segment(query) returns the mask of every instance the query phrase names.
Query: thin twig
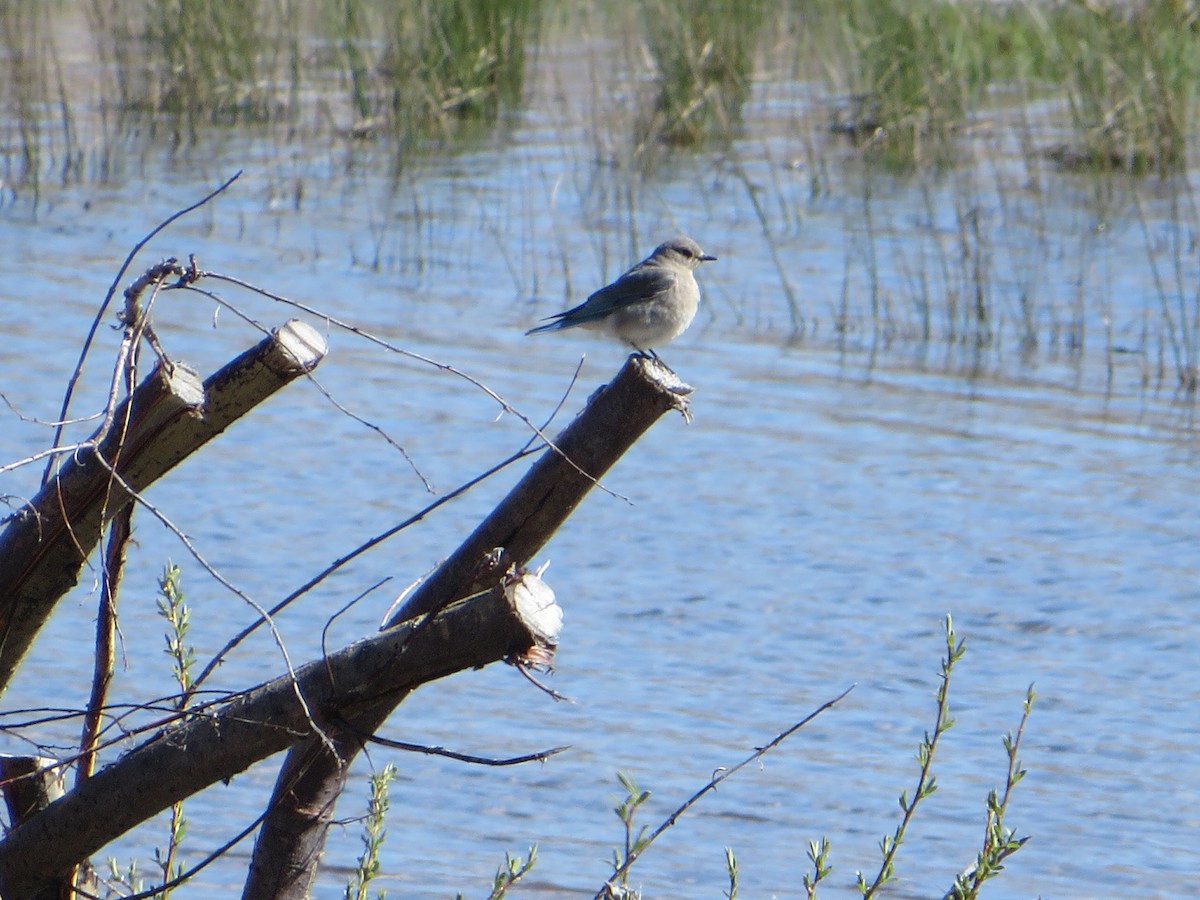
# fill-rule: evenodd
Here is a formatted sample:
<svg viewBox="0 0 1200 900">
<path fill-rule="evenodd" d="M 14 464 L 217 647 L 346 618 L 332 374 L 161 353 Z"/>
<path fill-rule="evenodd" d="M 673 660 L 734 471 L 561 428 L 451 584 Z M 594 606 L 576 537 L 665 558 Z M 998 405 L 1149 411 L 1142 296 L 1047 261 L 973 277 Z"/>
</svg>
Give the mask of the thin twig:
<svg viewBox="0 0 1200 900">
<path fill-rule="evenodd" d="M 543 683 L 530 672 L 531 667 L 523 661 L 517 660 L 514 665 L 520 673 L 536 687 L 548 695 L 557 702 L 564 702 L 575 703 L 575 700 L 560 693 Z"/>
<path fill-rule="evenodd" d="M 345 604 L 327 619 L 321 633 L 321 648 L 322 656 L 326 663 L 327 674 L 332 684 L 333 678 L 329 662 L 329 654 L 327 644 L 329 630 L 337 619 L 371 593 L 392 579 L 390 575 L 378 581 L 360 593 Z"/>
<path fill-rule="evenodd" d="M 46 448 L 21 459 L 0 466 L 0 474 L 4 474 L 40 460 L 46 458 L 79 453 L 80 451 L 94 449 L 94 441 L 86 440 L 77 443 Z M 98 414 L 92 418 L 100 418 L 103 414 Z"/>
<path fill-rule="evenodd" d="M 550 758 L 571 748 L 569 744 L 517 757 L 500 759 L 481 757 L 451 751 L 441 747 L 434 747 L 384 738 L 376 734 L 370 734 L 362 737 L 367 742 L 390 748 L 429 755 L 434 755 L 474 764 L 496 767 L 502 767 L 522 764 L 530 762 L 544 762 Z"/>
<path fill-rule="evenodd" d="M 313 373 L 309 372 L 306 376 L 308 380 L 325 398 L 333 407 L 346 416 L 378 434 L 385 442 L 398 451 L 421 482 L 428 493 L 436 495 L 435 489 L 427 476 L 420 470 L 415 461 L 405 448 L 381 427 L 359 415 L 351 410 L 335 398 L 331 392 L 317 379 Z"/>
<path fill-rule="evenodd" d="M 0 402 L 4 403 L 17 419 L 23 423 L 48 427 L 75 425 L 101 418 L 102 413 L 95 413 L 80 417 L 59 421 L 47 421 L 22 413 L 4 392 L 0 391 Z"/>
<path fill-rule="evenodd" d="M 400 453 L 429 493 L 435 493 L 430 481 L 420 470 L 411 456 L 401 444 L 379 426 L 358 415 L 336 399 L 330 391 L 318 380 L 313 372 L 306 372 L 305 376 L 333 407 L 343 414 L 375 432 Z M 221 309 L 225 309 L 264 335 L 270 336 L 272 330 L 214 292 L 189 281 L 172 287 L 185 287 L 210 299 Z M 210 275 L 195 269 L 193 274 L 196 278 Z"/>
<path fill-rule="evenodd" d="M 76 785 L 93 775 L 103 712 L 114 670 L 118 591 L 124 567 L 127 546 L 132 534 L 132 506 L 127 506 L 114 518 L 109 530 L 109 540 L 104 564 L 96 629 L 96 642 L 92 688 L 85 714 L 80 743 L 80 760 L 76 768 Z"/>
<path fill-rule="evenodd" d="M 610 887 L 631 868 L 633 864 L 660 835 L 675 824 L 678 818 L 702 798 L 707 792 L 715 790 L 719 784 L 748 765 L 759 759 L 824 712 L 843 700 L 856 686 L 852 685 L 839 695 L 823 703 L 807 716 L 780 734 L 732 768 L 721 768 L 714 775 L 711 780 L 674 811 L 657 828 L 635 847 L 631 848 L 620 866 L 616 867 L 605 886 L 595 896 L 596 900 L 600 900 L 611 895 Z"/>
<path fill-rule="evenodd" d="M 122 900 L 146 900 L 161 896 L 186 882 L 212 863 L 223 856 L 231 849 L 255 831 L 262 823 L 275 804 L 268 804 L 267 808 L 249 825 L 219 847 L 215 849 L 194 865 L 174 878 L 145 891 L 122 896 Z M 86 900 L 105 900 L 105 898 L 86 891 L 76 886 L 73 893 Z"/>
<path fill-rule="evenodd" d="M 557 416 L 564 406 L 572 391 L 577 383 L 587 356 L 582 355 L 567 385 L 563 391 L 556 405 L 552 410 L 542 425 L 542 430 L 546 429 Z M 524 449 L 532 447 L 537 439 L 537 435 L 531 436 Z"/>
</svg>

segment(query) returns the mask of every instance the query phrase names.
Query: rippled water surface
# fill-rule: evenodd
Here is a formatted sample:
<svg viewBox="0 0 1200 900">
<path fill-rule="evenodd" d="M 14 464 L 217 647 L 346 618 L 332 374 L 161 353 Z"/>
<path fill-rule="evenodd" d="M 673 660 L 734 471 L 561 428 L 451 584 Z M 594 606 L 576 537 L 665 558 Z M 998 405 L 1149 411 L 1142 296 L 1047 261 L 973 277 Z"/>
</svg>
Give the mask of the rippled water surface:
<svg viewBox="0 0 1200 900">
<path fill-rule="evenodd" d="M 946 612 L 968 648 L 951 681 L 954 725 L 937 752 L 938 791 L 921 806 L 897 861 L 896 896 L 937 897 L 978 852 L 988 789 L 1004 785 L 1003 733 L 1016 727 L 1028 684 L 1039 694 L 1020 755 L 1030 773 L 1013 794 L 1009 824 L 1031 839 L 987 892 L 990 897 L 1182 896 L 1194 879 L 1200 830 L 1197 517 L 1197 438 L 1191 399 L 1153 377 L 1154 353 L 1131 353 L 1152 281 L 1139 257 L 1140 227 L 1117 216 L 1099 233 L 1081 183 L 1046 202 L 1050 224 L 1032 234 L 985 193 L 975 198 L 996 228 L 995 280 L 1005 286 L 1030 281 L 1075 303 L 1094 335 L 1111 325 L 1113 353 L 1096 337 L 1081 357 L 1051 343 L 1024 354 L 1013 340 L 984 348 L 913 338 L 907 296 L 959 195 L 953 177 L 925 186 L 889 181 L 871 198 L 881 231 L 874 283 L 865 260 L 862 202 L 853 189 L 809 199 L 805 175 L 752 148 L 788 149 L 775 129 L 743 147 L 749 179 L 774 185 L 800 211 L 772 253 L 729 155 L 683 154 L 622 204 L 583 134 L 564 144 L 566 107 L 549 103 L 522 112 L 493 143 L 420 163 L 398 178 L 366 149 L 342 146 L 285 153 L 251 137 L 206 136 L 198 147 L 150 154 L 136 175 L 11 200 L 0 213 L 0 387 L 11 405 L 0 421 L 0 458 L 14 459 L 45 446 L 65 386 L 94 313 L 124 255 L 152 226 L 242 167 L 246 173 L 225 195 L 153 240 L 134 269 L 175 254 L 295 299 L 479 379 L 535 421 L 548 415 L 587 356 L 560 423 L 624 362 L 624 351 L 583 335 L 524 338 L 530 323 L 583 297 L 679 229 L 721 258 L 700 272 L 706 303 L 693 328 L 662 355 L 695 389 L 692 424 L 667 416 L 617 464 L 604 483 L 621 498 L 595 491 L 542 554 L 566 620 L 552 685 L 574 702 L 556 704 L 504 665 L 458 675 L 417 692 L 386 725 L 386 736 L 495 758 L 571 745 L 547 764 L 493 769 L 373 748 L 343 802 L 316 896 L 338 898 L 356 856 L 368 765 L 398 764 L 379 885 L 398 897 L 481 896 L 502 856 L 539 844 L 538 864 L 518 896 L 587 896 L 601 887 L 622 832 L 613 812 L 621 770 L 652 792 L 641 822 L 653 827 L 710 778 L 853 684 L 848 698 L 698 804 L 637 864 L 633 880 L 652 897 L 714 897 L 725 886 L 724 847 L 736 850 L 744 897 L 802 897 L 808 841 L 829 836 L 834 867 L 823 896 L 855 897 L 854 871 L 878 868 L 877 841 L 897 823 L 897 796 L 916 782 L 915 750 L 933 720 Z M 155 486 L 148 497 L 224 575 L 265 605 L 432 499 L 406 461 L 375 434 L 336 410 L 314 384 L 295 383 Z M 526 427 L 465 380 L 387 351 L 307 316 L 328 335 L 332 351 L 315 376 L 336 401 L 395 437 L 438 493 L 450 490 L 524 444 Z M 520 463 L 346 569 L 279 619 L 293 661 L 316 657 L 328 616 L 381 579 L 392 579 L 333 622 L 330 646 L 370 632 L 395 596 L 449 553 L 525 469 Z M 182 564 L 199 658 L 206 661 L 253 612 L 205 577 L 178 540 L 142 510 L 125 585 L 119 700 L 171 692 L 153 584 L 168 557 Z M 95 577 L 89 572 L 58 610 L 5 699 L 6 708 L 82 705 L 87 694 Z M 173 292 L 157 299 L 155 326 L 169 352 L 208 374 L 259 337 L 203 295 Z M 254 820 L 273 784 L 273 761 L 189 801 L 185 858 L 193 862 Z M 257 635 L 218 671 L 221 687 L 244 686 L 282 671 L 275 645 Z M 99 408 L 119 334 L 102 324 L 74 411 Z M 240 887 L 249 847 L 204 870 L 190 896 L 222 896 Z M 833 328 L 838 309 L 870 307 L 872 290 L 897 307 L 892 327 Z M 269 327 L 297 313 L 258 296 L 205 284 Z M 111 852 L 148 861 L 164 830 L 133 833 Z M 41 470 L 29 466 L 0 480 L 4 494 L 28 496 Z M 1029 270 L 1039 240 L 1081 252 Z M 794 290 L 810 326 L 794 340 L 785 292 Z M 37 739 L 69 746 L 75 724 L 39 729 Z M 748 128 L 772 118 L 772 94 L 747 112 Z M 1171 234 L 1164 207 L 1149 198 L 1150 228 Z"/>
</svg>

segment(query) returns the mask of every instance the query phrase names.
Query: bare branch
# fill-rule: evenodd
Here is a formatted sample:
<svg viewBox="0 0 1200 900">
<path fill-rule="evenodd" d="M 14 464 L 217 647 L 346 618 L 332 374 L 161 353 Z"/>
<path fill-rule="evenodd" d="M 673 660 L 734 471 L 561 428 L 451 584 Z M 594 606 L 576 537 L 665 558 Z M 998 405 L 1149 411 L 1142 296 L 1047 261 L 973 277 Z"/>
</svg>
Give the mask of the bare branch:
<svg viewBox="0 0 1200 900">
<path fill-rule="evenodd" d="M 570 746 L 561 746 L 517 757 L 498 759 L 475 756 L 430 746 L 384 738 L 376 734 L 362 736 L 366 742 L 395 749 L 427 755 L 434 755 L 479 765 L 495 767 L 503 767 L 524 764 L 530 762 L 544 762 L 553 756 L 570 749 Z"/>
<path fill-rule="evenodd" d="M 92 688 L 85 715 L 80 742 L 80 757 L 76 772 L 77 782 L 90 776 L 94 771 L 96 750 L 105 702 L 114 672 L 117 625 L 116 608 L 120 582 L 124 569 L 127 546 L 132 534 L 132 507 L 127 506 L 113 519 L 109 532 L 109 542 L 104 565 L 97 618 Z"/>
<path fill-rule="evenodd" d="M 679 407 L 672 386 L 680 384 L 674 374 L 652 360 L 631 356 L 615 379 L 592 395 L 586 408 L 560 434 L 517 485 L 445 562 L 410 595 L 390 624 L 419 615 L 435 614 L 446 605 L 497 583 L 511 568 L 524 566 L 575 509 L 598 480 L 643 433 L 666 412 Z M 375 733 L 403 696 L 349 719 L 354 731 L 336 728 L 343 759 L 332 758 L 311 740 L 290 750 L 277 780 L 275 798 L 281 798 L 263 824 L 243 897 L 304 897 L 311 884 L 337 799 L 343 787 L 350 759 L 358 749 L 357 733 Z M 412 634 L 425 631 L 420 624 Z"/>
<path fill-rule="evenodd" d="M 609 880 L 595 896 L 595 900 L 605 900 L 614 896 L 614 885 L 661 834 L 674 825 L 680 817 L 707 793 L 715 790 L 719 784 L 753 762 L 761 758 L 822 713 L 831 708 L 847 696 L 854 689 L 854 684 L 836 697 L 823 703 L 807 716 L 778 735 L 764 746 L 758 748 L 749 756 L 733 767 L 719 769 L 708 783 L 695 793 L 673 812 L 650 834 L 628 853 L 622 864 L 615 869 Z"/>
</svg>

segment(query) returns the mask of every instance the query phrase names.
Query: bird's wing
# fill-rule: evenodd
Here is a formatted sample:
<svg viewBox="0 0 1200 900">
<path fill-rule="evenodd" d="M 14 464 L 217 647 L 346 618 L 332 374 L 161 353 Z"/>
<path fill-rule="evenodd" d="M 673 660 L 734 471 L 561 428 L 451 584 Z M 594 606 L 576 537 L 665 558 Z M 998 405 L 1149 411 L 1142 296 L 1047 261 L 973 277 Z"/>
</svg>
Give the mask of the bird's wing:
<svg viewBox="0 0 1200 900">
<path fill-rule="evenodd" d="M 650 300 L 674 287 L 676 280 L 676 273 L 656 266 L 634 268 L 609 285 L 593 293 L 578 309 L 573 316 L 581 321 L 604 317 L 617 309 Z"/>
</svg>

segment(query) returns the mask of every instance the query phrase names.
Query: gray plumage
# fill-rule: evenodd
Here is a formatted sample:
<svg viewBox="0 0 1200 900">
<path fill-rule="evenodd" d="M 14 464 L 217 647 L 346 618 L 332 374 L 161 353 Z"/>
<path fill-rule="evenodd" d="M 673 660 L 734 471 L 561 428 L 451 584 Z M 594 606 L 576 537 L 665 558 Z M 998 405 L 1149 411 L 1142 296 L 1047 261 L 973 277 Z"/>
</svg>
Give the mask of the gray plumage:
<svg viewBox="0 0 1200 900">
<path fill-rule="evenodd" d="M 532 329 L 526 334 L 539 334 L 575 327 L 602 329 L 643 354 L 655 355 L 652 347 L 670 342 L 690 325 L 698 309 L 700 291 L 693 272 L 704 261 L 714 261 L 716 257 L 705 254 L 694 240 L 682 235 L 663 243 L 646 259 L 634 266 L 612 283 L 592 294 L 579 306 L 550 317 L 548 323 Z"/>
</svg>

